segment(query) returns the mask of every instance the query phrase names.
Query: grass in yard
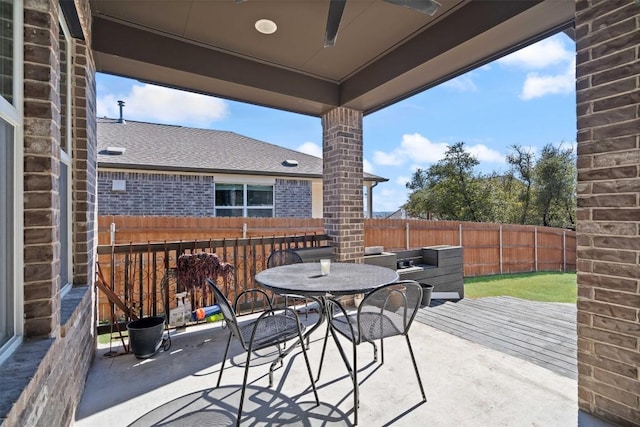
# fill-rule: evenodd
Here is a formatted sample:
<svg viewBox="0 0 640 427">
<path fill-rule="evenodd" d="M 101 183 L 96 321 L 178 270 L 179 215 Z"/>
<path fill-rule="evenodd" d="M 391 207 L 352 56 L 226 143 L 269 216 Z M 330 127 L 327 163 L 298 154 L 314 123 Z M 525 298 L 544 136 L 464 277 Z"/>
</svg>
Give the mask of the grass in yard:
<svg viewBox="0 0 640 427">
<path fill-rule="evenodd" d="M 575 303 L 577 290 L 575 273 L 545 272 L 485 276 L 468 278 L 464 278 L 465 298 L 478 298 L 490 296 L 507 296 L 536 301 Z"/>
</svg>

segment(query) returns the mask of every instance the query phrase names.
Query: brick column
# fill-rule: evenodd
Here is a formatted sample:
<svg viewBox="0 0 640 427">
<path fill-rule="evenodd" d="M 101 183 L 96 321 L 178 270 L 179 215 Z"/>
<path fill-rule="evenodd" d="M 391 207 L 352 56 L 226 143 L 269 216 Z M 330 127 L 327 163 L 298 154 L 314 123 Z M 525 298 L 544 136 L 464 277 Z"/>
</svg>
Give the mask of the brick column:
<svg viewBox="0 0 640 427">
<path fill-rule="evenodd" d="M 74 40 L 75 48 L 72 82 L 73 112 L 72 132 L 73 154 L 73 225 L 74 247 L 73 253 L 74 271 L 74 285 L 94 284 L 95 275 L 95 248 L 97 244 L 97 235 L 95 215 L 97 207 L 97 151 L 95 67 L 92 54 L 83 41 Z"/>
<path fill-rule="evenodd" d="M 580 409 L 621 425 L 640 425 L 640 267 L 640 203 L 640 92 L 639 88 L 640 57 L 640 5 L 632 0 L 577 0 L 576 5 L 578 152 L 577 256 L 578 260 L 578 396 Z"/>
<path fill-rule="evenodd" d="M 58 186 L 60 166 L 60 100 L 58 92 L 59 67 L 58 62 L 58 2 L 51 0 L 46 1 L 26 0 L 24 7 L 24 246 L 24 295 L 25 333 L 26 337 L 41 336 L 55 336 L 60 327 L 59 310 L 60 262 L 59 223 L 60 201 Z"/>
<path fill-rule="evenodd" d="M 342 261 L 362 262 L 364 250 L 363 193 L 362 112 L 340 107 L 332 110 L 323 115 L 322 119 L 323 133 L 323 211 L 325 232 L 333 239 L 336 252 L 336 259 Z"/>
</svg>

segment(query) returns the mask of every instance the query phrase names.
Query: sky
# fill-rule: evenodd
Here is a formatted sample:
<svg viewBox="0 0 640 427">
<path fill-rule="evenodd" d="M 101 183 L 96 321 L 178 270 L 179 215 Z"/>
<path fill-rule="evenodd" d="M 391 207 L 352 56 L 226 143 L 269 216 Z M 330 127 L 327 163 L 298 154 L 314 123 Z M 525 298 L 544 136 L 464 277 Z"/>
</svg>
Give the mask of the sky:
<svg viewBox="0 0 640 427">
<path fill-rule="evenodd" d="M 442 158 L 448 145 L 463 141 L 466 147 L 480 162 L 477 173 L 505 172 L 508 168 L 505 159 L 511 145 L 519 145 L 537 152 L 548 143 L 575 148 L 576 134 L 575 82 L 575 43 L 562 32 L 363 118 L 364 171 L 389 179 L 373 190 L 373 212 L 393 212 L 407 201 L 409 192 L 405 186 L 417 168 L 425 169 Z M 316 156 L 322 157 L 322 131 L 320 118 L 313 117 L 167 88 L 120 77 L 97 73 L 97 117 L 117 118 L 119 114 L 118 100 L 125 100 L 124 119 L 229 131 Z"/>
</svg>

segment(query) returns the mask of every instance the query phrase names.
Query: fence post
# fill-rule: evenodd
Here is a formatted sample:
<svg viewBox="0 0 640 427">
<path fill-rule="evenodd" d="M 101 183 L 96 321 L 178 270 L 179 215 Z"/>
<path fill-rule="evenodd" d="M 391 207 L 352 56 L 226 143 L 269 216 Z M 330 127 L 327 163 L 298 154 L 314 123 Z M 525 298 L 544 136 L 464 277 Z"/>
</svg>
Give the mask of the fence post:
<svg viewBox="0 0 640 427">
<path fill-rule="evenodd" d="M 502 224 L 500 224 L 499 227 L 499 260 L 500 274 L 503 274 L 503 233 Z"/>
<path fill-rule="evenodd" d="M 563 239 L 562 243 L 563 251 L 563 272 L 566 273 L 566 232 L 567 231 L 563 230 Z"/>
<path fill-rule="evenodd" d="M 463 247 L 462 246 L 463 242 L 462 235 L 462 223 L 459 223 L 459 246 Z"/>
<path fill-rule="evenodd" d="M 110 244 L 112 247 L 115 243 L 116 224 L 112 222 L 110 225 Z"/>
<path fill-rule="evenodd" d="M 538 226 L 534 227 L 534 248 L 535 268 L 536 273 L 538 270 L 538 236 L 537 227 Z"/>
<path fill-rule="evenodd" d="M 247 224 L 245 223 L 243 223 L 242 228 L 242 233 L 243 239 L 246 239 L 247 237 Z"/>
<path fill-rule="evenodd" d="M 407 222 L 405 227 L 405 231 L 406 249 L 409 250 L 410 248 L 410 231 L 409 222 Z"/>
</svg>

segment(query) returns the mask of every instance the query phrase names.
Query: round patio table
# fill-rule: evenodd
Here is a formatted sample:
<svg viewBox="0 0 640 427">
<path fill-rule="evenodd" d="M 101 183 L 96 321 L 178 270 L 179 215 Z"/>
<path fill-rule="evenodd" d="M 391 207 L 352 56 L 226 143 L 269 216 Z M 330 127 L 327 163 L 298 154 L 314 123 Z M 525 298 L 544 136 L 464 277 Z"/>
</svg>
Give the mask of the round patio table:
<svg viewBox="0 0 640 427">
<path fill-rule="evenodd" d="M 368 293 L 379 287 L 398 281 L 399 277 L 397 271 L 384 267 L 365 264 L 331 262 L 329 275 L 322 275 L 319 261 L 314 263 L 299 263 L 270 268 L 262 271 L 255 276 L 256 282 L 275 293 L 284 294 L 294 294 L 312 298 L 320 304 L 319 319 L 312 327 L 306 330 L 304 335 L 308 342 L 309 337 L 324 321 L 330 315 L 325 299 L 335 296 Z M 320 376 L 329 333 L 332 335 L 340 352 L 344 352 L 333 330 L 328 322 L 323 344 L 321 358 L 318 370 L 318 379 Z M 288 353 L 296 346 L 292 346 L 284 352 Z M 348 369 L 348 362 L 343 358 Z"/>
<path fill-rule="evenodd" d="M 398 281 L 399 275 L 395 270 L 374 265 L 338 262 L 331 262 L 329 275 L 321 275 L 320 263 L 314 263 L 299 263 L 275 267 L 264 270 L 256 274 L 255 279 L 260 285 L 276 293 L 283 294 L 295 294 L 306 296 L 350 295 L 354 294 L 367 293 L 381 286 Z"/>
</svg>

